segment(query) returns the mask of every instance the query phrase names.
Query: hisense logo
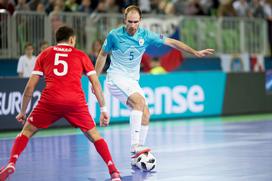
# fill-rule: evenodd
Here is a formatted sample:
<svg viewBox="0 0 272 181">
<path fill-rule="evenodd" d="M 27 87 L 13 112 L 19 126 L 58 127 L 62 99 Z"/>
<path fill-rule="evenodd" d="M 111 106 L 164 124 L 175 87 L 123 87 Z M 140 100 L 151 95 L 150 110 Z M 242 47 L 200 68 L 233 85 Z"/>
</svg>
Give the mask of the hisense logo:
<svg viewBox="0 0 272 181">
<path fill-rule="evenodd" d="M 143 89 L 145 93 L 147 102 L 148 102 L 149 106 L 150 113 L 153 115 L 168 114 L 179 114 L 187 112 L 196 113 L 202 113 L 205 109 L 205 93 L 203 89 L 200 85 L 184 86 L 186 85 L 177 85 L 179 86 L 172 87 L 164 86 L 158 87 L 154 89 L 149 87 L 144 87 Z M 114 117 L 124 116 L 129 116 L 130 111 L 124 106 L 115 98 L 109 93 L 108 89 L 104 90 L 107 105 L 110 111 L 111 116 Z M 95 118 L 96 114 L 96 109 L 99 108 L 98 104 L 93 94 L 90 94 L 89 105 L 90 111 Z"/>
<path fill-rule="evenodd" d="M 168 114 L 183 113 L 187 111 L 194 113 L 204 112 L 204 107 L 205 95 L 203 90 L 201 86 L 197 85 L 190 86 L 192 87 L 181 85 L 179 85 L 172 88 L 167 86 L 161 87 L 156 88 L 154 91 L 150 88 L 145 86 L 144 90 L 146 97 L 147 101 L 149 104 L 149 106 L 151 114 L 160 114 L 164 113 Z"/>
</svg>

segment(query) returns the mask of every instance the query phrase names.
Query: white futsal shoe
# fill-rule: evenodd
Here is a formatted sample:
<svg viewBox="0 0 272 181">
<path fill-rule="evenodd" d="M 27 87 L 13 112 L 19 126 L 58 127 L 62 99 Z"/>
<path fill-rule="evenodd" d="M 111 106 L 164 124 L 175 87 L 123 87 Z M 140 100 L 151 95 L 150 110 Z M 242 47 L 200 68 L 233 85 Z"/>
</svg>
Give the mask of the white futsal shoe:
<svg viewBox="0 0 272 181">
<path fill-rule="evenodd" d="M 131 148 L 131 165 L 134 166 L 136 165 L 137 159 L 138 156 L 144 153 L 150 152 L 151 150 L 151 149 L 145 146 L 141 145 L 133 145 Z"/>
</svg>

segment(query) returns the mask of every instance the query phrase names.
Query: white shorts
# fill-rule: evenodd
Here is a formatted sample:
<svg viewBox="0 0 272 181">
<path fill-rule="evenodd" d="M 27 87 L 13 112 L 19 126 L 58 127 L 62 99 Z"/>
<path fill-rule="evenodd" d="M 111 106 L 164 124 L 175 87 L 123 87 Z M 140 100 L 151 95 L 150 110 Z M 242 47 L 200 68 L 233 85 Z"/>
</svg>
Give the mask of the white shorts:
<svg viewBox="0 0 272 181">
<path fill-rule="evenodd" d="M 144 97 L 144 99 L 145 97 L 144 92 L 137 81 L 129 78 L 118 76 L 107 76 L 106 83 L 106 85 L 112 95 L 125 105 L 127 105 L 127 103 L 128 97 L 135 93 L 138 93 Z M 145 100 L 147 105 L 147 103 L 146 98 Z"/>
</svg>

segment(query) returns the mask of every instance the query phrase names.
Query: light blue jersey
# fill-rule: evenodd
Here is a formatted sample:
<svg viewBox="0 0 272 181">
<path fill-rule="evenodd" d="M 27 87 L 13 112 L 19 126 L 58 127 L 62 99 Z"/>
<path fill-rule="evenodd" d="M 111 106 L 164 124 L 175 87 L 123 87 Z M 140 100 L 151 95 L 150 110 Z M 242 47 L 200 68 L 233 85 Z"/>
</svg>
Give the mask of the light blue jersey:
<svg viewBox="0 0 272 181">
<path fill-rule="evenodd" d="M 147 47 L 151 44 L 159 47 L 163 44 L 165 40 L 164 36 L 154 33 L 146 29 L 139 27 L 136 33 L 132 36 L 128 34 L 124 26 L 112 30 L 108 35 L 103 45 L 103 50 L 107 53 L 111 53 L 111 63 L 109 68 L 107 72 L 109 76 L 118 75 L 137 80 L 139 79 L 140 65 L 142 57 Z"/>
</svg>

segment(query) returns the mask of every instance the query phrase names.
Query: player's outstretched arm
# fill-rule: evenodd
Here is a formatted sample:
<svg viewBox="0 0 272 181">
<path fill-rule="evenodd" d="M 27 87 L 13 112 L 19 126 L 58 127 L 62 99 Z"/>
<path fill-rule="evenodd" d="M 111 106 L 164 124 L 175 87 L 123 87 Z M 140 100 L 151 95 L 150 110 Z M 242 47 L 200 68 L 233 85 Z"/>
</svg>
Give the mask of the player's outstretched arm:
<svg viewBox="0 0 272 181">
<path fill-rule="evenodd" d="M 199 51 L 195 50 L 184 43 L 180 41 L 170 38 L 166 38 L 165 40 L 165 44 L 176 49 L 180 51 L 185 51 L 189 53 L 198 57 L 203 57 L 208 55 L 212 55 L 213 54 L 215 50 L 213 49 L 207 49 L 201 50 Z"/>
<path fill-rule="evenodd" d="M 31 77 L 29 79 L 24 91 L 23 96 L 21 107 L 21 111 L 20 112 L 16 117 L 16 118 L 19 122 L 24 123 L 24 122 L 26 118 L 26 110 L 29 103 L 32 97 L 32 95 L 39 81 L 40 77 L 39 75 L 31 75 Z"/>
<path fill-rule="evenodd" d="M 103 69 L 106 62 L 106 59 L 108 54 L 101 49 L 101 50 L 98 56 L 96 61 L 95 68 L 97 75 L 98 76 L 100 75 Z"/>
<path fill-rule="evenodd" d="M 108 126 L 110 120 L 107 111 L 105 103 L 104 95 L 102 90 L 101 85 L 96 74 L 95 74 L 88 76 L 88 77 L 92 85 L 93 89 L 93 91 L 97 99 L 100 106 L 100 113 L 101 111 L 100 118 L 100 126 Z"/>
</svg>

